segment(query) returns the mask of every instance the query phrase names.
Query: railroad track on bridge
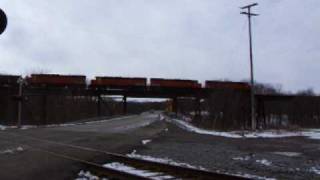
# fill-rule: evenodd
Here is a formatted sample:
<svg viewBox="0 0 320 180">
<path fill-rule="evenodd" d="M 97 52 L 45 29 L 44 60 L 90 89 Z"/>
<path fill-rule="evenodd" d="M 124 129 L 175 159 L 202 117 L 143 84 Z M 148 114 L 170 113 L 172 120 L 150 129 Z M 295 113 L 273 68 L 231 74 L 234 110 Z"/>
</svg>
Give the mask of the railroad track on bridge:
<svg viewBox="0 0 320 180">
<path fill-rule="evenodd" d="M 214 172 L 192 168 L 179 166 L 163 163 L 151 161 L 130 157 L 120 154 L 109 152 L 99 150 L 91 148 L 53 141 L 48 140 L 29 136 L 16 134 L 17 133 L 0 132 L 0 134 L 18 137 L 19 140 L 14 140 L 11 138 L 4 138 L 4 136 L 0 136 L 0 140 L 20 145 L 21 146 L 27 147 L 36 151 L 47 153 L 47 154 L 61 158 L 66 159 L 80 163 L 86 167 L 86 169 L 95 175 L 101 177 L 105 177 L 109 179 L 128 179 L 132 180 L 139 179 L 197 179 L 210 180 L 214 179 L 229 180 L 233 179 L 238 180 L 243 180 L 248 178 Z M 97 163 L 88 161 L 75 156 L 70 153 L 54 151 L 50 149 L 51 145 L 61 146 L 66 147 L 72 149 L 92 152 L 104 154 L 107 158 L 110 163 L 114 162 L 123 164 L 127 167 L 131 167 L 137 170 L 145 172 L 144 174 L 138 174 L 110 167 L 105 166 Z M 38 145 L 30 145 L 29 141 L 33 141 L 39 143 Z"/>
</svg>

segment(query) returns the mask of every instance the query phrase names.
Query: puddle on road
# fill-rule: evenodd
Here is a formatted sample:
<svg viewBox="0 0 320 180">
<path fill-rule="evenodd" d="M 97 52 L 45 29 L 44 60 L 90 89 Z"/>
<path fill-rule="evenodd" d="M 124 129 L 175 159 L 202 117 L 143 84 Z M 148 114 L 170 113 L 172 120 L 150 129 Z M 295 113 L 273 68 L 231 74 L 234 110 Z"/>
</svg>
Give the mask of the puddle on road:
<svg viewBox="0 0 320 180">
<path fill-rule="evenodd" d="M 297 157 L 301 155 L 303 153 L 295 152 L 273 152 L 273 154 L 281 155 L 291 157 Z"/>
</svg>

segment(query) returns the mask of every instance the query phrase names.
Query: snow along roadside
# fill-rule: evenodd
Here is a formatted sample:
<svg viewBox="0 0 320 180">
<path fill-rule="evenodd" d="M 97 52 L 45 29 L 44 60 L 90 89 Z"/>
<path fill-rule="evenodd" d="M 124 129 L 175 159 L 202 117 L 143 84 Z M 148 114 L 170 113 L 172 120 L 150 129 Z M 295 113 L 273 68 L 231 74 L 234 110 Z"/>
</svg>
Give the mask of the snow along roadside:
<svg viewBox="0 0 320 180">
<path fill-rule="evenodd" d="M 14 148 L 3 150 L 0 151 L 0 155 L 3 154 L 13 154 L 17 152 L 21 152 L 25 150 L 20 146 L 16 148 Z"/>
<path fill-rule="evenodd" d="M 132 150 L 134 151 L 126 155 L 127 156 L 133 158 L 141 159 L 149 161 L 157 162 L 166 164 L 170 164 L 171 165 L 184 167 L 191 168 L 195 169 L 206 170 L 206 169 L 200 166 L 195 166 L 185 163 L 178 162 L 171 160 L 173 159 L 165 158 L 157 158 L 149 156 L 144 155 L 136 154 L 136 150 Z"/>
<path fill-rule="evenodd" d="M 146 160 L 149 161 L 157 162 L 161 163 L 168 164 L 176 166 L 180 166 L 189 168 L 198 169 L 206 171 L 208 171 L 207 169 L 201 166 L 194 166 L 187 163 L 177 162 L 171 159 L 167 158 L 158 158 L 150 156 L 137 154 L 135 149 L 133 152 L 126 155 L 129 157 Z M 239 172 L 235 173 L 231 173 L 223 172 L 224 174 L 248 178 L 260 180 L 276 180 L 275 178 L 271 178 L 254 175 Z M 215 172 L 219 173 L 223 173 L 219 171 L 218 171 Z"/>
<path fill-rule="evenodd" d="M 251 132 L 247 131 L 241 132 L 243 131 L 237 131 L 223 132 L 211 130 L 207 130 L 196 127 L 189 123 L 178 119 L 167 119 L 167 121 L 172 123 L 180 127 L 181 128 L 191 132 L 196 132 L 194 133 L 202 134 L 232 138 L 277 138 L 290 137 L 305 136 L 311 139 L 319 139 L 320 141 L 320 129 L 306 129 L 302 131 L 291 132 L 285 131 L 278 131 L 272 130 L 257 132 Z"/>
<path fill-rule="evenodd" d="M 113 163 L 108 163 L 103 165 L 104 167 L 109 168 L 120 171 L 125 172 L 127 173 L 136 175 L 148 178 L 155 180 L 173 179 L 176 179 L 172 176 L 168 175 L 161 172 L 154 172 L 146 170 L 138 169 L 127 165 L 122 163 L 116 162 L 111 162 Z"/>
</svg>

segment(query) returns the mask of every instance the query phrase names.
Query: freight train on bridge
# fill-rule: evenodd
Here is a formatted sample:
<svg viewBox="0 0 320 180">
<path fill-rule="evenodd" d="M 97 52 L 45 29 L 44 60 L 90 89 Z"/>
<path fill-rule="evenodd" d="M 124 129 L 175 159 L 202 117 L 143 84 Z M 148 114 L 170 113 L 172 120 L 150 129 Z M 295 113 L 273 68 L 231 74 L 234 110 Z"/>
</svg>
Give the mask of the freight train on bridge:
<svg viewBox="0 0 320 180">
<path fill-rule="evenodd" d="M 196 80 L 170 79 L 154 78 L 150 78 L 149 83 L 147 78 L 137 77 L 120 77 L 98 76 L 91 80 L 92 81 L 87 81 L 86 76 L 80 75 L 70 75 L 48 74 L 32 74 L 24 78 L 26 86 L 33 87 L 53 87 L 76 88 L 101 89 L 127 89 L 154 90 L 181 89 L 197 90 L 204 89 L 229 89 L 246 90 L 250 90 L 249 84 L 245 82 L 216 81 L 205 81 L 204 86 Z M 18 79 L 22 78 L 22 76 L 10 75 L 0 75 L 0 86 L 16 86 L 19 84 Z"/>
</svg>

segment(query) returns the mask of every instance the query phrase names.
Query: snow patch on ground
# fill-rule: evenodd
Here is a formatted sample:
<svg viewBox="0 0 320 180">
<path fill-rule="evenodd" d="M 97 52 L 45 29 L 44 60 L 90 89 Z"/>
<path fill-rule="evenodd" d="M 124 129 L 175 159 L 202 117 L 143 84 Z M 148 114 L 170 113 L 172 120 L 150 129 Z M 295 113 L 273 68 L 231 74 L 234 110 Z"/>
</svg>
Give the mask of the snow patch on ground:
<svg viewBox="0 0 320 180">
<path fill-rule="evenodd" d="M 275 178 L 271 178 L 263 176 L 254 175 L 241 172 L 233 173 L 223 172 L 223 174 L 225 174 L 235 176 L 246 178 L 250 179 L 259 180 L 276 180 Z M 218 170 L 215 172 L 220 173 L 222 172 Z"/>
<path fill-rule="evenodd" d="M 231 159 L 238 161 L 247 161 L 251 159 L 251 157 L 250 156 L 247 156 L 243 157 L 234 157 Z"/>
<path fill-rule="evenodd" d="M 273 163 L 265 159 L 260 159 L 262 160 L 256 160 L 257 163 L 267 166 L 271 166 L 272 164 Z"/>
<path fill-rule="evenodd" d="M 97 176 L 93 174 L 89 171 L 85 171 L 81 170 L 78 174 L 78 177 L 74 180 L 99 180 L 101 179 Z M 100 180 L 108 180 L 107 178 L 103 178 Z"/>
<path fill-rule="evenodd" d="M 137 169 L 133 167 L 126 165 L 122 163 L 116 162 L 111 162 L 113 163 L 109 163 L 102 165 L 105 167 L 120 171 L 136 175 L 149 178 L 152 179 L 158 180 L 163 179 L 172 179 L 175 177 L 168 175 L 166 175 L 160 172 L 152 172 L 145 170 Z"/>
<path fill-rule="evenodd" d="M 291 157 L 297 157 L 301 155 L 303 153 L 295 152 L 273 152 L 273 154 L 281 155 Z"/>
<path fill-rule="evenodd" d="M 162 163 L 169 164 L 177 166 L 181 166 L 185 167 L 207 171 L 207 169 L 203 167 L 199 166 L 198 167 L 185 163 L 178 162 L 171 160 L 173 159 L 165 158 L 157 158 L 149 156 L 136 154 L 136 150 L 135 150 L 131 153 L 126 155 L 129 157 L 141 159 Z M 276 180 L 275 178 L 271 178 L 258 176 L 257 175 L 245 174 L 240 172 L 236 173 L 232 173 L 222 172 L 225 174 L 242 177 L 253 179 L 262 180 Z M 247 159 L 246 157 L 244 158 L 238 157 L 240 161 L 240 159 L 246 160 Z M 216 171 L 217 173 L 221 173 L 220 171 Z M 250 156 L 247 157 L 249 158 L 248 161 L 250 158 Z"/>
<path fill-rule="evenodd" d="M 194 126 L 187 122 L 176 119 L 171 119 L 170 122 L 172 122 L 180 127 L 189 131 L 201 134 L 205 134 L 209 135 L 220 136 L 232 138 L 242 138 L 242 136 L 235 134 L 227 132 L 221 132 L 210 130 L 206 130 L 198 128 Z"/>
<path fill-rule="evenodd" d="M 166 120 L 166 117 L 164 115 L 160 114 L 159 115 L 159 120 L 162 121 Z"/>
<path fill-rule="evenodd" d="M 0 151 L 0 154 L 13 154 L 17 152 L 21 152 L 25 150 L 23 148 L 19 146 L 20 147 L 8 149 Z"/>
<path fill-rule="evenodd" d="M 272 130 L 266 130 L 268 131 L 258 132 L 246 132 L 244 133 L 244 137 L 249 138 L 279 138 L 288 137 L 303 136 L 302 132 L 290 132 L 286 131 Z"/>
<path fill-rule="evenodd" d="M 292 132 L 287 131 L 283 130 L 268 130 L 259 132 L 241 131 L 234 131 L 226 132 L 211 130 L 207 130 L 196 127 L 189 123 L 188 122 L 176 119 L 171 119 L 167 121 L 174 123 L 181 128 L 182 128 L 191 132 L 196 132 L 194 133 L 202 134 L 218 136 L 230 138 L 279 138 L 290 137 L 305 136 L 310 138 L 311 139 L 320 139 L 320 129 L 306 129 L 302 131 Z"/>
<path fill-rule="evenodd" d="M 271 178 L 265 177 L 254 175 L 248 174 L 238 173 L 236 174 L 232 174 L 234 175 L 246 178 L 258 180 L 277 180 L 275 178 Z"/>
<path fill-rule="evenodd" d="M 315 167 L 313 167 L 309 170 L 312 172 L 318 175 L 320 175 L 320 169 Z"/>
<path fill-rule="evenodd" d="M 17 126 L 12 126 L 0 125 L 0 130 L 4 130 L 13 129 L 17 128 Z"/>
<path fill-rule="evenodd" d="M 142 144 L 145 145 L 151 142 L 153 140 L 149 139 L 145 139 L 147 140 L 142 140 Z"/>
<path fill-rule="evenodd" d="M 165 158 L 158 158 L 145 155 L 142 155 L 136 154 L 136 150 L 135 150 L 131 153 L 126 155 L 128 156 L 128 157 L 140 159 L 156 162 L 168 164 L 176 166 L 180 166 L 190 168 L 203 170 L 207 170 L 206 169 L 200 166 L 195 166 L 185 163 L 178 162 L 171 160 L 173 159 Z"/>
<path fill-rule="evenodd" d="M 315 139 L 320 140 L 320 129 L 306 129 L 303 133 L 303 135 L 309 137 L 311 139 Z"/>
<path fill-rule="evenodd" d="M 19 129 L 24 130 L 35 128 L 37 128 L 37 126 L 33 125 L 25 125 L 23 126 Z"/>
<path fill-rule="evenodd" d="M 0 125 L 0 130 L 6 130 L 7 127 L 2 125 Z"/>
<path fill-rule="evenodd" d="M 237 157 L 233 157 L 232 160 L 239 161 L 248 161 L 252 159 L 253 155 L 251 156 L 247 155 L 249 156 L 240 157 L 242 156 Z M 260 159 L 262 160 L 257 159 L 259 160 L 255 160 L 255 162 L 266 166 L 271 166 L 272 164 L 273 163 L 265 159 Z"/>
</svg>

